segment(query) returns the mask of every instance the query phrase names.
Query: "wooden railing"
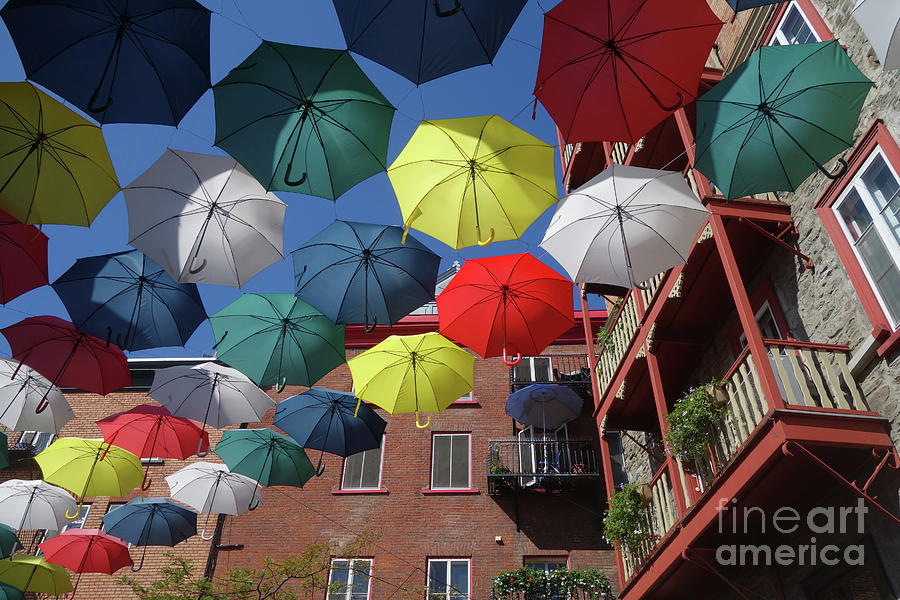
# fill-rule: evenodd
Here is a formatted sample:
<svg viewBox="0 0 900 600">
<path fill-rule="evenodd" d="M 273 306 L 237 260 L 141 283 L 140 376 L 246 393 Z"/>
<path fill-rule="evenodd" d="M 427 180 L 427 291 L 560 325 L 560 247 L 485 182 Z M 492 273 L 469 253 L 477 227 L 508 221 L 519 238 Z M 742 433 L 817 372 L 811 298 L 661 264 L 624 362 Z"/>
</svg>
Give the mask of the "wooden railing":
<svg viewBox="0 0 900 600">
<path fill-rule="evenodd" d="M 642 529 L 647 534 L 647 538 L 638 550 L 633 552 L 626 551 L 622 553 L 625 580 L 629 578 L 656 546 L 659 541 L 669 532 L 678 520 L 677 512 L 673 490 L 672 482 L 666 463 L 658 471 L 649 484 L 652 495 L 650 503 L 644 510 Z"/>
<path fill-rule="evenodd" d="M 647 280 L 644 284 L 647 288 L 641 290 L 642 299 L 645 310 L 650 306 L 665 277 L 666 272 L 662 272 Z"/>
<path fill-rule="evenodd" d="M 605 328 L 609 333 L 598 351 L 599 356 L 597 367 L 597 372 L 601 397 L 605 396 L 609 386 L 618 367 L 639 328 L 640 322 L 637 312 L 633 288 L 623 300 L 623 304 L 612 323 Z"/>
</svg>

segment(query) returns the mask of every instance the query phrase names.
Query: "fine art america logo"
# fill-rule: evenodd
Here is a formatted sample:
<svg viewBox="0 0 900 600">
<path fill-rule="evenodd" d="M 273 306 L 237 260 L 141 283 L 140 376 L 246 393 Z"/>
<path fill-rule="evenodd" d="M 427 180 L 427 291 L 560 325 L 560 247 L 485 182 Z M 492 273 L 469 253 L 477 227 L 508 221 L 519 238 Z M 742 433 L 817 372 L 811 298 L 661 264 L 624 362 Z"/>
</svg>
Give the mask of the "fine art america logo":
<svg viewBox="0 0 900 600">
<path fill-rule="evenodd" d="M 795 534 L 804 543 L 775 545 L 761 544 L 728 544 L 719 546 L 716 551 L 716 559 L 719 564 L 727 566 L 759 565 L 804 566 L 848 564 L 856 566 L 864 564 L 864 544 L 854 544 L 841 546 L 824 542 L 829 535 L 840 534 L 863 534 L 865 517 L 868 509 L 860 497 L 856 506 L 816 506 L 804 514 L 791 507 L 782 506 L 769 515 L 760 507 L 736 507 L 737 499 L 719 498 L 718 534 L 740 534 L 774 536 L 780 534 Z M 817 535 L 826 539 L 817 539 Z"/>
</svg>

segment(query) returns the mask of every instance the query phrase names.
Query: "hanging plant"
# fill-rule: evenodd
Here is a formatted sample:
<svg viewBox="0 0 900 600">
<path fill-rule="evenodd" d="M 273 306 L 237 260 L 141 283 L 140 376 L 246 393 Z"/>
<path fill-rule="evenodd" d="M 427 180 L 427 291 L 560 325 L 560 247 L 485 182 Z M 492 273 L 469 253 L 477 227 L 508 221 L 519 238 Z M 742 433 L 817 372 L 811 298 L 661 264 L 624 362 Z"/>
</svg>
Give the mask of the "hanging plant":
<svg viewBox="0 0 900 600">
<path fill-rule="evenodd" d="M 715 402 L 716 395 L 708 392 L 708 387 L 717 388 L 721 386 L 721 382 L 714 380 L 708 384 L 697 388 L 691 387 L 686 395 L 679 399 L 666 417 L 668 428 L 665 438 L 666 445 L 670 454 L 685 461 L 700 459 L 706 456 L 711 427 L 721 419 L 724 403 L 718 406 L 721 396 Z"/>
<path fill-rule="evenodd" d="M 585 600 L 603 600 L 609 597 L 611 586 L 609 579 L 605 572 L 591 568 L 580 570 L 557 569 L 549 572 L 526 566 L 518 569 L 501 571 L 493 578 L 492 585 L 493 599 L 498 600 L 519 600 L 523 598 L 544 598 L 556 596 L 577 598 Z"/>
<path fill-rule="evenodd" d="M 612 544 L 616 545 L 622 550 L 637 553 L 649 536 L 645 528 L 645 506 L 636 484 L 625 484 L 621 490 L 614 492 L 609 501 L 609 506 L 604 519 L 604 538 Z"/>
</svg>

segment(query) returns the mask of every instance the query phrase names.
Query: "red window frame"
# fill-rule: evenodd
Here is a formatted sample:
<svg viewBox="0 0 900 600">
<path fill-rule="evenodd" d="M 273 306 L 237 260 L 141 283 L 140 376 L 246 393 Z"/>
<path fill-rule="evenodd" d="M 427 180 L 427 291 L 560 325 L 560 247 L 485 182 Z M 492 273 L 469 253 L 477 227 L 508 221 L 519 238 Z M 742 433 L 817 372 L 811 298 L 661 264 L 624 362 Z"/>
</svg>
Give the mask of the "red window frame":
<svg viewBox="0 0 900 600">
<path fill-rule="evenodd" d="M 878 119 L 870 127 L 847 159 L 849 167 L 844 175 L 831 183 L 817 202 L 815 207 L 860 300 L 863 308 L 873 327 L 872 335 L 881 343 L 877 350 L 878 356 L 884 356 L 900 346 L 900 328 L 894 331 L 877 298 L 865 273 L 843 231 L 833 210 L 833 206 L 874 150 L 879 147 L 887 160 L 896 170 L 900 170 L 900 147 L 882 120 Z"/>
<path fill-rule="evenodd" d="M 833 34 L 819 13 L 810 0 L 796 0 L 796 2 L 814 31 L 821 41 L 827 41 L 835 39 Z M 781 3 L 776 10 L 772 18 L 763 33 L 760 39 L 760 47 L 765 46 L 770 44 L 775 33 L 790 5 L 789 1 Z"/>
</svg>

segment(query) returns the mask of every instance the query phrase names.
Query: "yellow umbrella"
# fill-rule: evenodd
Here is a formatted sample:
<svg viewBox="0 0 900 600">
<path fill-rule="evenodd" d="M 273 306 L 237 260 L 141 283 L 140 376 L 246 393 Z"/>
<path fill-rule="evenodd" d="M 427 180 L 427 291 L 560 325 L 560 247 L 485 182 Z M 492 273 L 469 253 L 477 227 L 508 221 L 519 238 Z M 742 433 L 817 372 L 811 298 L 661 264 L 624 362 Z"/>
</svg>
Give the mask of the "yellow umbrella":
<svg viewBox="0 0 900 600">
<path fill-rule="evenodd" d="M 348 361 L 357 397 L 377 405 L 391 414 L 416 412 L 416 426 L 423 429 L 430 424 L 430 416 L 424 425 L 419 423 L 418 412 L 423 411 L 439 413 L 459 398 L 473 389 L 474 356 L 437 333 L 428 333 L 420 335 L 402 336 L 392 335 L 377 345 Z"/>
<path fill-rule="evenodd" d="M 22 591 L 51 595 L 59 595 L 74 591 L 68 572 L 62 566 L 47 562 L 43 556 L 36 556 L 20 554 L 12 557 L 0 560 L 0 581 Z"/>
<path fill-rule="evenodd" d="M 142 483 L 143 475 L 140 459 L 129 451 L 107 444 L 101 439 L 73 438 L 59 438 L 35 457 L 45 481 L 68 490 L 83 499 L 88 496 L 106 496 L 121 497 Z M 66 517 L 71 520 L 76 518 L 80 512 L 81 503 L 73 516 L 66 511 Z"/>
<path fill-rule="evenodd" d="M 474 245 L 486 245 L 492 241 L 518 239 L 538 216 L 557 201 L 553 147 L 495 115 L 423 121 L 387 172 L 399 201 L 405 227 L 416 229 L 432 236 L 456 249 Z M 486 240 L 482 236 L 482 230 L 491 231 Z"/>
</svg>

